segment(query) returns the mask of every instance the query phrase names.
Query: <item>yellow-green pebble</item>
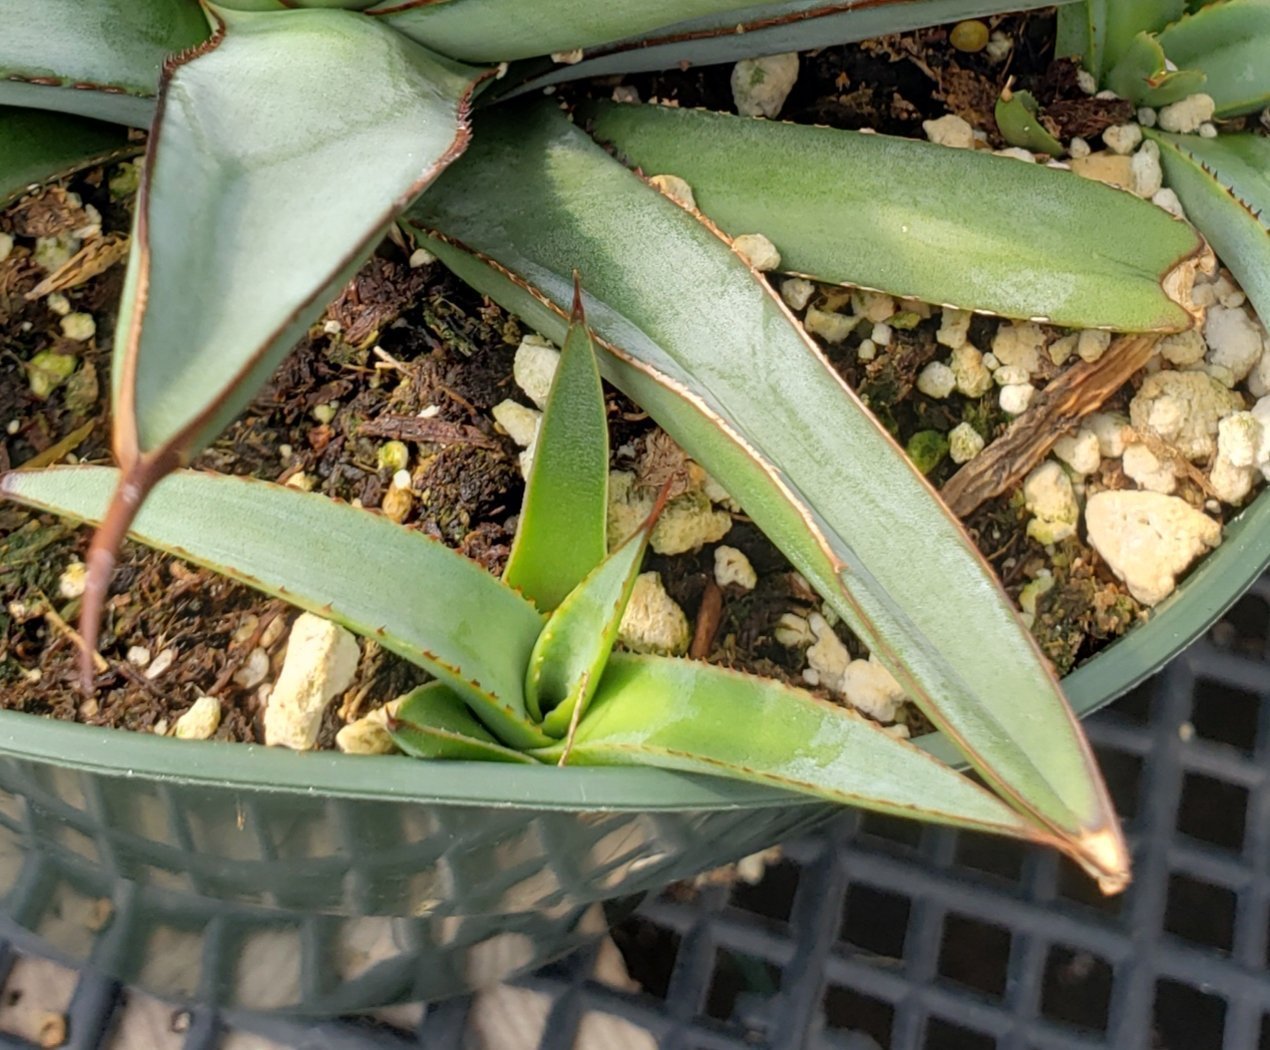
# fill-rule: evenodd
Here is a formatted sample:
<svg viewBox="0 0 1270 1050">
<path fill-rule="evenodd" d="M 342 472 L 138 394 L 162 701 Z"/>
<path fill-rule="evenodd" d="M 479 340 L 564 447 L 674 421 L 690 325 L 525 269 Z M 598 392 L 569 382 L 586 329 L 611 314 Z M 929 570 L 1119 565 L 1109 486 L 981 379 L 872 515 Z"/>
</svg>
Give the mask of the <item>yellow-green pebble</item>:
<svg viewBox="0 0 1270 1050">
<path fill-rule="evenodd" d="M 990 33 L 988 26 L 982 20 L 966 20 L 957 24 L 950 33 L 950 42 L 955 49 L 967 53 L 975 53 L 984 49 L 989 41 Z"/>
</svg>

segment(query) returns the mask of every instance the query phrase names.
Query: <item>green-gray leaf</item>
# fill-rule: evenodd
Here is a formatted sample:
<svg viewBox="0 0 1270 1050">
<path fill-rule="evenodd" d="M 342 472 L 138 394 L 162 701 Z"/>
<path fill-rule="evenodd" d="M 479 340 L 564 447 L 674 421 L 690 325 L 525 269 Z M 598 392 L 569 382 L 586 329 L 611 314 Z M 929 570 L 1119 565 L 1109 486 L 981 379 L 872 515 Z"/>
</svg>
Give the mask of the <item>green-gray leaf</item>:
<svg viewBox="0 0 1270 1050">
<path fill-rule="evenodd" d="M 677 174 L 689 182 L 702 211 L 731 236 L 761 231 L 776 244 L 786 270 L 935 302 L 1082 327 L 1105 327 L 1128 331 L 1179 330 L 1192 323 L 1189 314 L 1162 290 L 1168 275 L 1201 251 L 1202 243 L 1191 228 L 1146 202 L 1086 179 L 1019 161 L 902 139 L 663 107 L 603 104 L 599 109 L 594 132 L 648 174 Z"/>
<path fill-rule="evenodd" d="M 1110 90 L 1139 106 L 1164 106 L 1201 91 L 1205 86 L 1206 75 L 1198 69 L 1171 69 L 1157 36 L 1143 32 L 1137 35 L 1115 65 L 1106 75 L 1104 82 Z"/>
<path fill-rule="evenodd" d="M 208 24 L 197 0 L 0 0 L 0 103 L 47 108 L 143 127 L 148 126 L 165 56 L 197 45 L 208 37 Z"/>
<path fill-rule="evenodd" d="M 451 238 L 431 245 L 460 276 L 518 313 L 550 338 L 563 338 L 575 266 L 584 272 L 589 325 L 606 351 L 601 368 L 735 495 L 751 517 L 832 604 L 913 696 L 1001 792 L 1059 835 L 1071 838 L 1110 883 L 1123 876 L 1126 859 L 1119 829 L 1082 735 L 1025 629 L 987 566 L 923 479 L 825 361 L 764 282 L 708 227 L 637 179 L 548 106 L 506 109 L 482 122 L 474 151 L 412 211 L 413 222 Z"/>
<path fill-rule="evenodd" d="M 503 746 L 470 714 L 462 698 L 442 682 L 431 682 L 400 698 L 387 724 L 389 736 L 400 749 L 410 756 L 418 758 L 533 763 L 533 759 L 519 752 Z"/>
<path fill-rule="evenodd" d="M 606 408 L 595 353 L 578 301 L 562 351 L 534 448 L 533 460 L 516 533 L 503 579 L 545 611 L 553 610 L 603 560 L 607 552 L 606 538 L 609 456 Z"/>
<path fill-rule="evenodd" d="M 7 204 L 33 185 L 70 174 L 83 168 L 134 154 L 140 151 L 139 145 L 130 144 L 122 131 L 109 125 L 69 115 L 0 106 L 0 141 L 5 145 L 0 157 L 0 206 Z"/>
<path fill-rule="evenodd" d="M 500 739 L 516 747 L 548 742 L 524 717 L 523 674 L 543 621 L 531 605 L 472 562 L 439 543 L 379 516 L 323 497 L 264 482 L 197 472 L 176 472 L 160 482 L 132 525 L 131 536 L 146 544 L 190 560 L 342 624 L 435 674 L 463 697 Z M 74 467 L 9 473 L 0 478 L 0 495 L 92 524 L 101 521 L 120 472 L 108 468 Z"/>
<path fill-rule="evenodd" d="M 1270 104 L 1270 0 L 1226 0 L 1181 19 L 1160 33 L 1159 42 L 1168 59 L 1180 68 L 1200 70 L 1208 76 L 1203 91 L 1214 99 L 1217 118 L 1226 118 L 1259 110 Z"/>
<path fill-rule="evenodd" d="M 856 713 L 826 703 L 784 684 L 682 659 L 614 654 L 595 699 L 572 739 L 537 754 L 550 761 L 567 752 L 567 763 L 582 765 L 645 765 L 738 778 L 893 814 L 1024 838 L 1047 838 L 997 798 L 908 743 L 896 739 Z"/>
<path fill-rule="evenodd" d="M 1270 139 L 1249 133 L 1207 139 L 1194 135 L 1172 135 L 1149 130 L 1148 134 L 1161 145 L 1161 158 L 1168 182 L 1178 195 L 1188 216 L 1202 231 L 1240 283 L 1261 318 L 1270 317 Z"/>
</svg>

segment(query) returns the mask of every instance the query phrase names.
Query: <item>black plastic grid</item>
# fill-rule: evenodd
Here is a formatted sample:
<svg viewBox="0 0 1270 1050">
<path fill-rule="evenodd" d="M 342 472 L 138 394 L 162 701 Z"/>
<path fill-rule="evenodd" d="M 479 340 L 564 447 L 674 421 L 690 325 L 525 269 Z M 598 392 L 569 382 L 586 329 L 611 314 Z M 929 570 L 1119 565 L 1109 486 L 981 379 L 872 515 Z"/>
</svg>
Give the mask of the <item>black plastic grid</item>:
<svg viewBox="0 0 1270 1050">
<path fill-rule="evenodd" d="M 614 931 L 642 992 L 619 991 L 592 978 L 596 950 L 586 950 L 518 982 L 551 1002 L 539 1050 L 602 1050 L 577 1044 L 585 1015 L 613 1014 L 648 1032 L 664 1050 L 1137 1050 L 1270 1050 L 1270 575 L 1219 625 L 1153 681 L 1090 722 L 1089 731 L 1126 824 L 1135 857 L 1136 882 L 1123 897 L 1105 902 L 1069 864 L 1044 850 L 850 813 L 815 835 L 790 843 L 757 887 L 709 885 L 687 896 L 682 890 L 648 902 Z M 236 1028 L 300 1050 L 463 1047 L 474 1001 L 462 998 L 428 1008 L 415 1032 L 354 1020 L 319 1023 L 195 1010 L 185 1013 L 183 1050 L 216 1050 Z M 70 1003 L 67 1048 L 84 1050 L 107 1046 L 127 992 L 111 981 L 84 973 Z M 0 1034 L 0 1050 L 30 1050 L 35 1044 Z M 15 950 L 0 941 L 0 978 L 12 967 Z"/>
</svg>

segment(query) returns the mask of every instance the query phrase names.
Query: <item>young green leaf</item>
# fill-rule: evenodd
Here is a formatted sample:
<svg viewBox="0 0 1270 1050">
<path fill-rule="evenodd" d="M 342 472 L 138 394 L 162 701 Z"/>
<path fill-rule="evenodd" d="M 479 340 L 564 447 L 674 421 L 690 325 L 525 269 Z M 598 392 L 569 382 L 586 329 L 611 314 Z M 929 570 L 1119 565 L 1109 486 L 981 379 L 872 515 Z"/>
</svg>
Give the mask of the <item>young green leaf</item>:
<svg viewBox="0 0 1270 1050">
<path fill-rule="evenodd" d="M 36 184 L 68 175 L 83 168 L 132 155 L 140 151 L 140 147 L 129 143 L 124 132 L 107 124 L 68 115 L 0 106 L 0 141 L 5 144 L 0 156 L 0 206 L 4 206 Z"/>
<path fill-rule="evenodd" d="M 503 579 L 545 611 L 553 610 L 606 556 L 609 452 L 606 409 L 596 358 L 578 293 L 575 297 L 574 310 L 535 444 L 532 463 L 517 530 Z"/>
<path fill-rule="evenodd" d="M 1270 139 L 1250 133 L 1222 135 L 1210 140 L 1196 135 L 1173 135 L 1152 130 L 1146 133 L 1161 146 L 1161 159 L 1169 184 L 1178 195 L 1188 216 L 1204 233 L 1243 288 L 1261 318 L 1270 317 Z"/>
<path fill-rule="evenodd" d="M 1034 152 L 1044 152 L 1057 157 L 1065 152 L 1063 145 L 1043 126 L 1038 115 L 1038 103 L 1029 91 L 1012 91 L 1007 84 L 995 104 L 995 119 L 1003 137 L 1009 145 L 1024 148 Z"/>
<path fill-rule="evenodd" d="M 1202 250 L 1202 241 L 1190 227 L 1150 204 L 1095 182 L 1036 165 L 909 140 L 664 107 L 602 104 L 597 111 L 593 132 L 648 174 L 677 174 L 692 186 L 701 211 L 731 236 L 762 231 L 776 244 L 785 270 L 930 301 L 1067 325 L 1134 331 L 1177 331 L 1192 324 L 1190 314 L 1164 290 Z"/>
<path fill-rule="evenodd" d="M 1204 89 L 1206 75 L 1198 69 L 1172 69 L 1157 36 L 1142 31 L 1136 36 L 1114 67 L 1105 75 L 1104 82 L 1108 88 L 1136 105 L 1158 107 L 1170 104 Z"/>
<path fill-rule="evenodd" d="M 1174 23 L 1159 34 L 1159 43 L 1164 53 L 1178 68 L 1202 71 L 1207 77 L 1203 91 L 1214 99 L 1217 118 L 1227 118 L 1259 110 L 1270 104 L 1270 0 L 1226 0 L 1207 7 Z"/>
<path fill-rule="evenodd" d="M 642 526 L 599 563 L 556 609 L 536 642 L 527 673 L 526 700 L 529 711 L 542 717 L 542 730 L 550 736 L 564 737 L 575 720 L 582 716 L 600 683 L 638 576 L 649 539 L 666 501 L 667 488 Z"/>
<path fill-rule="evenodd" d="M 693 661 L 615 653 L 588 713 L 580 720 L 572 740 L 533 753 L 547 762 L 559 759 L 567 746 L 570 765 L 643 765 L 738 778 L 892 814 L 1032 840 L 1052 840 L 980 786 L 854 712 L 816 699 L 801 689 Z"/>
<path fill-rule="evenodd" d="M 588 322 L 604 354 L 601 371 L 630 395 L 714 476 L 727 478 L 730 492 L 1000 793 L 1075 847 L 1109 885 L 1124 877 L 1128 853 L 1086 743 L 1031 638 L 985 562 L 902 452 L 845 385 L 769 288 L 713 230 L 629 173 L 550 106 L 509 108 L 483 121 L 474 151 L 410 213 L 413 223 L 439 234 L 428 245 L 462 277 L 556 340 L 564 335 L 575 265 L 586 265 Z M 785 152 L 781 170 L 797 172 Z"/>
<path fill-rule="evenodd" d="M 462 698 L 442 682 L 431 682 L 400 698 L 387 724 L 389 736 L 404 753 L 417 758 L 534 763 L 533 759 L 518 751 L 502 746 L 469 712 Z"/>
<path fill-rule="evenodd" d="M 140 190 L 112 362 L 114 450 L 126 476 L 113 507 L 91 548 L 81 631 L 91 649 L 116 546 L 149 487 L 166 472 L 187 461 L 218 434 L 250 399 L 338 287 L 351 277 L 396 214 L 463 150 L 468 137 L 467 107 L 481 73 L 438 57 L 373 20 L 343 10 L 254 13 L 220 11 L 214 39 L 167 64 Z"/>
<path fill-rule="evenodd" d="M 523 697 L 524 670 L 544 621 L 531 605 L 471 561 L 422 534 L 405 529 L 383 517 L 312 494 L 269 483 L 182 470 L 162 480 L 134 522 L 130 534 L 142 543 L 190 560 L 339 623 L 430 671 L 468 702 L 499 739 L 517 748 L 549 742 L 526 718 Z M 91 466 L 12 472 L 0 478 L 0 495 L 91 524 L 101 521 L 119 478 L 119 471 Z"/>
<path fill-rule="evenodd" d="M 144 128 L 150 123 L 162 65 L 167 55 L 200 45 L 209 35 L 208 23 L 197 0 L 0 0 L 0 103 L 64 111 Z"/>
<path fill-rule="evenodd" d="M 1059 8 L 1055 53 L 1057 58 L 1073 58 L 1081 61 L 1085 69 L 1097 79 L 1101 78 L 1104 68 L 1108 26 L 1108 8 L 1112 0 L 1081 0 Z"/>
</svg>

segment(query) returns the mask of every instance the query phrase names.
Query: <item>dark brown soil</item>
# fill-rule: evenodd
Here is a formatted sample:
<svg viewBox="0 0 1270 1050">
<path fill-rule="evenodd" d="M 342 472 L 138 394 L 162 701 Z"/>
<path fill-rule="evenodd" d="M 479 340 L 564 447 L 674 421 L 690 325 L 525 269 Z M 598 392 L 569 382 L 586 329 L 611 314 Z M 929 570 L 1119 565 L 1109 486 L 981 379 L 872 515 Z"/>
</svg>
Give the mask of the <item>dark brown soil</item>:
<svg viewBox="0 0 1270 1050">
<path fill-rule="evenodd" d="M 412 449 L 415 500 L 401 519 L 499 572 L 505 560 L 523 489 L 514 445 L 494 429 L 489 409 L 504 398 L 519 396 L 510 374 L 520 323 L 466 288 L 437 264 L 412 271 L 399 248 L 387 242 L 331 307 L 244 416 L 198 460 L 199 467 L 310 486 L 334 498 L 380 508 L 392 473 L 376 463 L 384 439 L 403 439 Z M 93 700 L 77 691 L 76 600 L 59 596 L 59 577 L 69 563 L 84 556 L 88 535 L 50 517 L 0 505 L 0 707 L 144 731 L 173 720 L 204 692 L 221 698 L 226 713 L 218 739 L 259 740 L 256 687 L 234 681 L 249 651 L 264 643 L 278 671 L 289 607 L 162 555 L 129 544 L 113 581 L 101 649 L 106 665 Z M 786 112 L 792 119 L 920 135 L 920 121 L 952 109 L 993 133 L 991 104 L 1009 74 L 1034 90 L 1062 133 L 1093 134 L 1125 114 L 1079 94 L 1070 65 L 1049 66 L 1053 17 L 1035 16 L 992 20 L 1017 40 L 1014 54 L 1003 66 L 952 50 L 943 28 L 810 55 Z M 99 332 L 90 344 L 70 344 L 45 300 L 23 300 L 43 273 L 30 262 L 31 236 L 83 218 L 58 186 L 0 214 L 0 229 L 17 235 L 17 247 L 0 266 L 0 427 L 0 470 L 21 465 L 77 434 L 71 453 L 81 461 L 108 462 L 109 335 L 122 274 L 120 265 L 65 292 L 73 309 L 94 315 Z M 774 642 L 773 627 L 783 613 L 819 605 L 777 550 L 742 517 L 725 540 L 745 552 L 759 573 L 760 585 L 750 594 L 725 594 L 711 659 L 799 682 L 802 656 Z M 1006 423 L 990 395 L 978 403 L 929 400 L 912 389 L 916 374 L 934 353 L 936 321 L 922 321 L 871 362 L 858 360 L 859 335 L 831 352 L 832 360 L 902 442 L 921 429 L 946 430 L 965 417 L 993 435 Z M 1037 623 L 1044 647 L 1062 670 L 1132 624 L 1138 612 L 1090 550 L 1073 541 L 1059 552 L 1059 584 L 1043 601 Z M 1024 534 L 1026 518 L 1017 500 L 1004 499 L 985 507 L 967 524 L 1012 591 L 1025 584 L 1030 563 L 1047 554 Z M 732 105 L 726 67 L 630 78 L 641 95 L 727 109 Z M 423 673 L 369 644 L 353 697 L 363 710 L 422 680 Z M 648 558 L 691 619 L 696 616 L 712 578 L 712 550 L 694 556 Z M 130 200 L 109 191 L 110 173 L 95 170 L 68 187 L 102 214 L 104 233 L 128 232 Z M 25 375 L 33 356 L 47 350 L 76 354 L 77 371 L 44 401 L 34 396 Z M 655 428 L 637 407 L 611 393 L 613 447 L 640 447 Z M 153 679 L 128 654 L 135 647 L 175 653 L 171 666 Z M 946 459 L 930 475 L 937 485 L 952 471 Z M 339 723 L 333 711 L 322 742 L 328 746 Z M 591 90 L 608 94 L 612 81 Z"/>
</svg>

